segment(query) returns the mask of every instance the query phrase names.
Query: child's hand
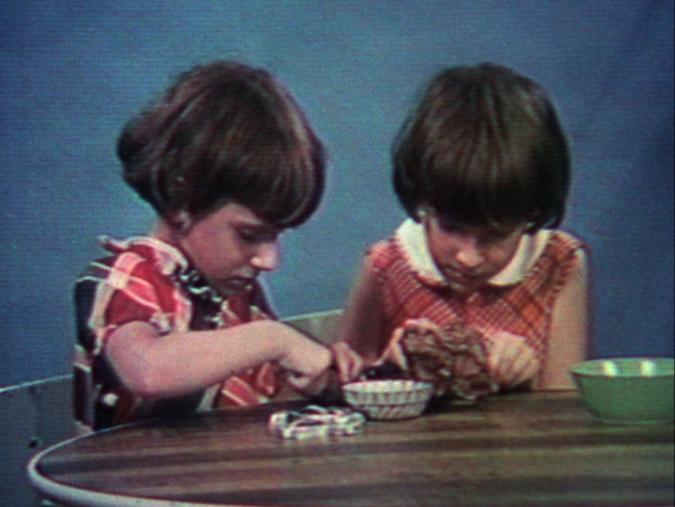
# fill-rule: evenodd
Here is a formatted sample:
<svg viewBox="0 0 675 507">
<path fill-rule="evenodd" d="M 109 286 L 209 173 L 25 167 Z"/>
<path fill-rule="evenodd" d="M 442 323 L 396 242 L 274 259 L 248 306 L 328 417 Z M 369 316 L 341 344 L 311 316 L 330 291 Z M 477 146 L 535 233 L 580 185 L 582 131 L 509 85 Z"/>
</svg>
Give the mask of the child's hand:
<svg viewBox="0 0 675 507">
<path fill-rule="evenodd" d="M 488 369 L 493 379 L 501 385 L 508 387 L 515 387 L 533 378 L 539 370 L 539 363 L 532 348 L 527 343 L 524 338 L 504 331 L 497 331 L 486 335 L 486 344 L 488 355 Z"/>
<path fill-rule="evenodd" d="M 330 350 L 326 347 L 293 330 L 288 336 L 283 337 L 286 344 L 285 352 L 279 360 L 279 365 L 288 372 L 287 381 L 293 388 L 307 395 L 314 395 L 323 391 L 326 386 L 328 378 L 328 371 L 332 363 L 332 355 Z"/>
<path fill-rule="evenodd" d="M 340 383 L 347 383 L 358 379 L 364 367 L 364 361 L 362 357 L 349 346 L 349 344 L 343 341 L 338 341 L 331 346 L 334 360 L 338 370 Z"/>
<path fill-rule="evenodd" d="M 439 326 L 427 319 L 410 319 L 403 326 L 399 327 L 393 332 L 389 343 L 375 364 L 381 364 L 389 362 L 394 364 L 403 371 L 408 371 L 409 367 L 408 360 L 401 344 L 402 340 L 407 333 L 412 333 L 416 335 L 432 337 L 436 340 L 442 340 L 443 332 Z"/>
</svg>

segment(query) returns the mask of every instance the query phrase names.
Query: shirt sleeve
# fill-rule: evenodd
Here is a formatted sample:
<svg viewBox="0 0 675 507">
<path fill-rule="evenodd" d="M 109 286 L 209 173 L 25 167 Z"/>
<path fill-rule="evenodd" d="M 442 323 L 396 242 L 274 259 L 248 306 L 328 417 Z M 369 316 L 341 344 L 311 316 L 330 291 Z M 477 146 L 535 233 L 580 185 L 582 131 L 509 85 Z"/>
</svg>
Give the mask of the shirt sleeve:
<svg viewBox="0 0 675 507">
<path fill-rule="evenodd" d="M 78 281 L 76 292 L 76 304 L 78 311 L 78 325 L 87 329 L 95 343 L 84 344 L 88 349 L 100 350 L 111 333 L 120 326 L 133 321 L 147 322 L 154 325 L 162 335 L 170 330 L 170 317 L 174 299 L 170 279 L 155 270 L 151 262 L 133 253 L 125 253 L 108 262 L 101 261 L 93 263 L 88 273 Z"/>
</svg>

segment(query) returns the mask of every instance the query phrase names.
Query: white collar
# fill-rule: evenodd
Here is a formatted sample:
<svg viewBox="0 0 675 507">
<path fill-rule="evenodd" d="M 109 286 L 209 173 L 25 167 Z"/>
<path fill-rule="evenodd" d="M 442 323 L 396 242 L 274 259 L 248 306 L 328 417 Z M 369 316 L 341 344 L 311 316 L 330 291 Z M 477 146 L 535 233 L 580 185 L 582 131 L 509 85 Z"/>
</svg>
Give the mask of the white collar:
<svg viewBox="0 0 675 507">
<path fill-rule="evenodd" d="M 445 279 L 438 269 L 429 250 L 423 225 L 410 219 L 406 219 L 395 232 L 395 240 L 401 249 L 411 269 L 421 277 L 435 284 L 445 284 Z M 496 286 L 507 286 L 519 283 L 537 260 L 547 243 L 550 234 L 550 230 L 541 230 L 532 235 L 523 233 L 515 254 L 507 266 L 489 280 L 488 284 Z"/>
<path fill-rule="evenodd" d="M 133 246 L 144 246 L 148 247 L 153 251 L 154 259 L 158 264 L 163 274 L 171 274 L 178 270 L 186 270 L 189 266 L 188 260 L 180 250 L 166 242 L 157 238 L 150 236 L 136 236 L 124 239 L 115 239 L 108 236 L 102 235 L 98 239 L 105 249 L 113 251 L 121 251 L 130 249 Z"/>
</svg>

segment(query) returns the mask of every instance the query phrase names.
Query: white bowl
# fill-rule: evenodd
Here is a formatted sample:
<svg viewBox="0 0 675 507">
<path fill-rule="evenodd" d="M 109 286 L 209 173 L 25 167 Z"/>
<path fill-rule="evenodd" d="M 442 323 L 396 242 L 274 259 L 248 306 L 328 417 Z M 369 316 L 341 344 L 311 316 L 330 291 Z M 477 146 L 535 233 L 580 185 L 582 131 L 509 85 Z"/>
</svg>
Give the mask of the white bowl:
<svg viewBox="0 0 675 507">
<path fill-rule="evenodd" d="M 344 385 L 342 389 L 345 401 L 354 409 L 365 413 L 370 419 L 385 420 L 412 418 L 419 416 L 424 412 L 433 393 L 433 387 L 431 383 L 408 380 L 376 380 L 355 382 Z"/>
</svg>

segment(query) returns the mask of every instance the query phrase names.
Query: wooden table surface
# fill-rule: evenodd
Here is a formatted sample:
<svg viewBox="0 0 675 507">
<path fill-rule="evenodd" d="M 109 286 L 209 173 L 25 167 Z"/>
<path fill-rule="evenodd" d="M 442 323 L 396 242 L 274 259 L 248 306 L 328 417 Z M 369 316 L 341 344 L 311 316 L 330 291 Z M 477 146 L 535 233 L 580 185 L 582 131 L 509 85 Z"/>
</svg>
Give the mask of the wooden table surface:
<svg viewBox="0 0 675 507">
<path fill-rule="evenodd" d="M 195 416 L 175 421 L 152 421 L 113 429 L 66 442 L 38 454 L 29 465 L 29 476 L 37 489 L 56 500 L 70 505 L 135 506 L 187 505 L 306 506 L 391 506 L 567 506 L 672 505 L 674 501 L 674 424 L 648 425 L 612 425 L 596 421 L 588 415 L 574 391 L 511 394 L 492 398 L 475 407 L 441 406 L 417 419 L 383 422 L 369 421 L 361 435 L 299 441 L 280 440 L 269 433 L 266 425 L 270 412 L 286 407 L 275 405 Z"/>
</svg>

